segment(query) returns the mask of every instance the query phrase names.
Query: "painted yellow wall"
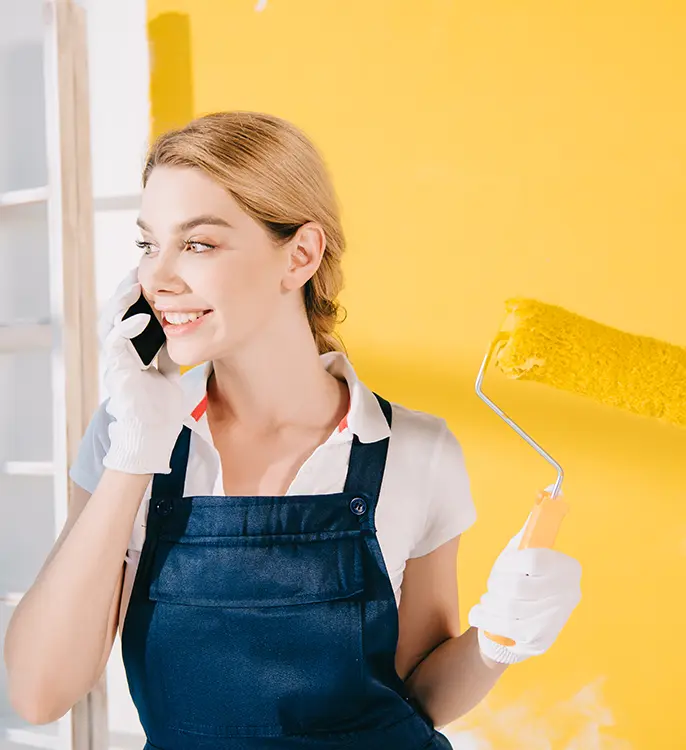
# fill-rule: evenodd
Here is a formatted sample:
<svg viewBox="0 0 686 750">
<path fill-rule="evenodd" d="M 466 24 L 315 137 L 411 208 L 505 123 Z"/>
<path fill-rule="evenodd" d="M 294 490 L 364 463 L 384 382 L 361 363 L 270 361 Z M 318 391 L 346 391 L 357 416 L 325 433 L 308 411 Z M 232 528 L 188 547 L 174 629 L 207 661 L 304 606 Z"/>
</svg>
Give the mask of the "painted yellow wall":
<svg viewBox="0 0 686 750">
<path fill-rule="evenodd" d="M 666 0 L 466 3 L 453 0 L 148 0 L 150 20 L 173 11 L 189 17 L 193 114 L 232 108 L 265 110 L 293 120 L 310 134 L 326 156 L 339 190 L 348 238 L 345 340 L 357 368 L 370 385 L 393 400 L 446 416 L 465 448 L 480 520 L 465 537 L 458 565 L 463 617 L 481 594 L 494 557 L 525 520 L 536 491 L 554 479 L 549 468 L 473 396 L 473 381 L 486 347 L 499 325 L 505 297 L 519 294 L 557 303 L 608 324 L 686 345 L 686 211 L 686 104 L 686 5 Z M 511 669 L 483 705 L 449 730 L 478 750 L 682 750 L 686 745 L 686 651 L 680 643 L 686 627 L 686 432 L 614 411 L 536 385 L 507 382 L 492 372 L 486 388 L 563 463 L 569 475 L 565 493 L 573 508 L 558 545 L 584 565 L 584 600 L 551 652 Z M 188 92 L 157 66 L 153 89 L 153 118 L 168 123 L 188 109 Z"/>
</svg>

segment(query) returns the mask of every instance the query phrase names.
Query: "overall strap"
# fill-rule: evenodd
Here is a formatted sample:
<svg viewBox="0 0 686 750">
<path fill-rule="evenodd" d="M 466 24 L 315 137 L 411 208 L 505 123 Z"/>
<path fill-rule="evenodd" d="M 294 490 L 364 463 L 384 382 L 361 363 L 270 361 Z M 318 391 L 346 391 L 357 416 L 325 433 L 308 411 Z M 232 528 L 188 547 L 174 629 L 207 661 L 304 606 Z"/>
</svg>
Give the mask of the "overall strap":
<svg viewBox="0 0 686 750">
<path fill-rule="evenodd" d="M 171 473 L 167 474 L 154 474 L 151 498 L 180 498 L 184 496 L 185 480 L 190 447 L 191 431 L 189 427 L 184 426 L 177 439 L 170 461 Z"/>
<path fill-rule="evenodd" d="M 343 492 L 348 492 L 364 494 L 375 504 L 378 499 L 384 472 L 390 437 L 373 443 L 362 443 L 354 434 L 348 472 Z M 392 421 L 392 409 L 390 403 L 374 392 L 390 428 Z"/>
</svg>

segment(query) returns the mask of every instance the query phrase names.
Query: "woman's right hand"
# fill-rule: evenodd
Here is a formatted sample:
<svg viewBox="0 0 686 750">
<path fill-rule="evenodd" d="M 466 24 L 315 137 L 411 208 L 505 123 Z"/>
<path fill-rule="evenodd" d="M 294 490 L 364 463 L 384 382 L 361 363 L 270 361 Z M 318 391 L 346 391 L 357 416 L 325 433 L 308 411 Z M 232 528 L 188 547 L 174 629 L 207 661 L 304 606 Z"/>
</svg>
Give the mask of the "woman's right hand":
<svg viewBox="0 0 686 750">
<path fill-rule="evenodd" d="M 134 268 L 125 277 L 106 306 L 100 318 L 99 330 L 106 360 L 105 385 L 110 397 L 105 410 L 115 418 L 109 425 L 110 448 L 103 460 L 104 467 L 126 473 L 139 474 L 170 474 L 170 457 L 187 413 L 187 407 L 181 386 L 179 367 L 170 359 L 165 343 L 158 356 L 158 366 L 144 369 L 130 341 L 144 330 L 149 320 L 149 314 L 139 314 L 122 321 L 123 314 L 140 298 L 141 287 L 138 281 L 138 269 Z"/>
</svg>

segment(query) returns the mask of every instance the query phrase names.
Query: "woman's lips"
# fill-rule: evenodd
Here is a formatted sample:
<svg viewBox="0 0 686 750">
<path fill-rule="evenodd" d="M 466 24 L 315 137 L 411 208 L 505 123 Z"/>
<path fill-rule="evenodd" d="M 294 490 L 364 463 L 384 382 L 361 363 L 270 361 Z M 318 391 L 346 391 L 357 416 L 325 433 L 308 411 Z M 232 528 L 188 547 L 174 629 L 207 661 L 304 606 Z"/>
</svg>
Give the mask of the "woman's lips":
<svg viewBox="0 0 686 750">
<path fill-rule="evenodd" d="M 212 311 L 207 311 L 199 318 L 191 322 L 180 324 L 172 324 L 163 316 L 162 322 L 164 331 L 167 336 L 178 336 L 194 332 L 212 313 Z"/>
</svg>

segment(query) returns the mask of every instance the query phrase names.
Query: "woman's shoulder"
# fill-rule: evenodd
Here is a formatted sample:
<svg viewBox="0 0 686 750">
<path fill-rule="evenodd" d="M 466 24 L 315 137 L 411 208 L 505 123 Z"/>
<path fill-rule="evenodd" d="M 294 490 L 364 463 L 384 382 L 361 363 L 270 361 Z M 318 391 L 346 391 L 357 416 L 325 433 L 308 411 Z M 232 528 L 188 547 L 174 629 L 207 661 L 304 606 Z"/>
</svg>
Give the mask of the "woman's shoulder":
<svg viewBox="0 0 686 750">
<path fill-rule="evenodd" d="M 108 398 L 97 407 L 92 416 L 81 440 L 76 458 L 70 468 L 69 474 L 74 482 L 89 492 L 93 493 L 103 473 L 103 460 L 110 447 L 109 426 L 114 419 L 107 411 Z"/>
<path fill-rule="evenodd" d="M 454 476 L 465 472 L 465 459 L 462 445 L 444 417 L 431 413 L 410 408 L 400 404 L 392 403 L 391 445 L 389 450 L 393 456 L 414 473 L 433 476 L 449 475 Z"/>
<path fill-rule="evenodd" d="M 389 486 L 392 490 L 393 518 L 397 518 L 398 503 L 406 503 L 403 507 L 414 520 L 407 534 L 410 541 L 406 557 L 418 557 L 426 555 L 447 541 L 461 534 L 476 521 L 476 512 L 471 493 L 469 477 L 462 448 L 446 419 L 438 415 L 392 403 L 393 416 L 389 452 L 389 465 L 392 469 Z M 394 534 L 398 527 L 393 519 Z"/>
<path fill-rule="evenodd" d="M 404 405 L 392 402 L 392 424 L 391 428 L 393 436 L 404 442 L 408 441 L 418 446 L 434 446 L 446 437 L 447 433 L 451 432 L 446 419 L 438 415 L 424 411 L 410 408 Z"/>
<path fill-rule="evenodd" d="M 98 449 L 98 452 L 109 450 L 109 425 L 116 419 L 106 410 L 110 400 L 108 396 L 98 406 L 93 413 L 82 439 L 82 443 Z"/>
</svg>

